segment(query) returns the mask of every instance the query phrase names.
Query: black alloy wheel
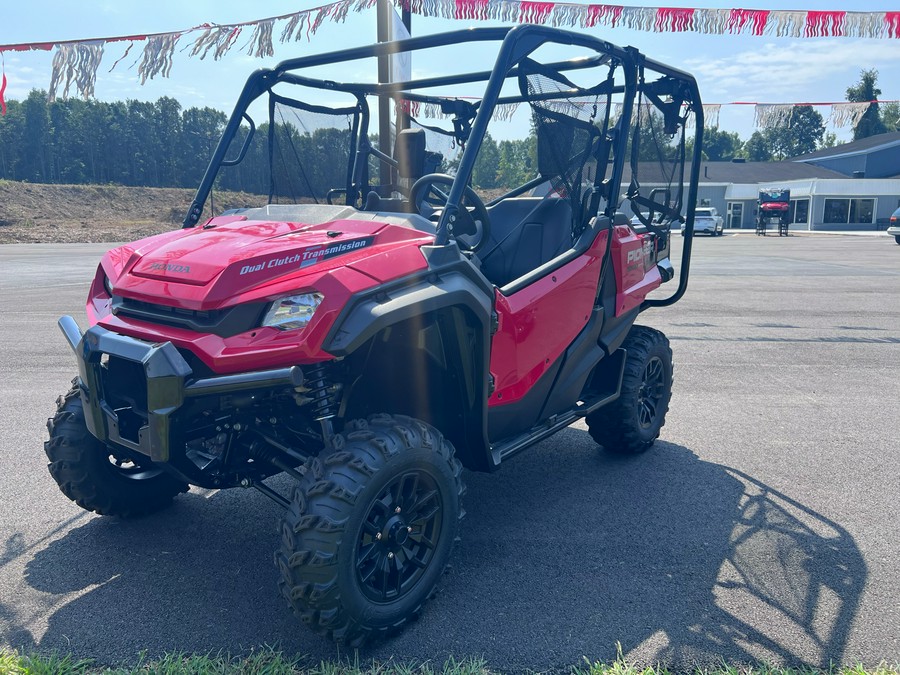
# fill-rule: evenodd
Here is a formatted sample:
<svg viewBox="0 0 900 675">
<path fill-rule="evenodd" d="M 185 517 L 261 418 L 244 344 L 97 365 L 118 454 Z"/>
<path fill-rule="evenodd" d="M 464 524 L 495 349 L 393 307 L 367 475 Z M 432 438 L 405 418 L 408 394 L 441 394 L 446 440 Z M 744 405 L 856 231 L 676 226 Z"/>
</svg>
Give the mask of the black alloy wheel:
<svg viewBox="0 0 900 675">
<path fill-rule="evenodd" d="M 637 403 L 639 423 L 642 429 L 650 429 L 657 424 L 662 402 L 666 397 L 667 390 L 666 386 L 667 380 L 665 367 L 661 358 L 654 356 L 647 361 L 638 393 Z"/>
<path fill-rule="evenodd" d="M 464 488 L 461 478 L 461 467 L 452 447 L 437 430 L 421 421 L 402 416 L 379 415 L 348 423 L 343 432 L 335 437 L 330 453 L 307 461 L 303 479 L 294 489 L 291 504 L 281 522 L 282 543 L 275 556 L 282 593 L 301 620 L 317 632 L 345 645 L 359 646 L 371 638 L 396 631 L 419 613 L 446 567 L 463 512 L 460 503 Z"/>
<path fill-rule="evenodd" d="M 375 602 L 385 603 L 395 601 L 413 589 L 423 576 L 433 557 L 441 531 L 442 514 L 437 483 L 428 472 L 414 470 L 399 476 L 389 483 L 373 502 L 366 517 L 357 546 L 356 570 L 363 593 Z"/>
<path fill-rule="evenodd" d="M 633 454 L 643 452 L 651 447 L 665 423 L 665 417 L 671 397 L 673 374 L 672 352 L 668 340 L 663 333 L 652 328 L 635 325 L 622 345 L 626 352 L 626 357 L 620 397 L 612 403 L 588 415 L 586 419 L 590 435 L 607 452 L 617 454 Z"/>
</svg>

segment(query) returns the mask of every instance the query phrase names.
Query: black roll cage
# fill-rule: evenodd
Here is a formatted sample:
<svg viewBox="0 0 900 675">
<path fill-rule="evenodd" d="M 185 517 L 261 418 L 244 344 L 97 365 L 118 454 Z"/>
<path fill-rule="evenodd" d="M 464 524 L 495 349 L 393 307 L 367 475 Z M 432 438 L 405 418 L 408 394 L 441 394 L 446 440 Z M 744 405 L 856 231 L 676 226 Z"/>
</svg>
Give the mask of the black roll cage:
<svg viewBox="0 0 900 675">
<path fill-rule="evenodd" d="M 356 94 L 360 120 L 354 131 L 357 142 L 356 156 L 351 158 L 348 177 L 358 178 L 366 168 L 359 168 L 360 154 L 371 153 L 383 160 L 392 161 L 368 145 L 367 131 L 370 116 L 366 96 L 401 96 L 410 101 L 430 101 L 435 97 L 413 94 L 411 90 L 487 81 L 444 209 L 437 226 L 435 246 L 445 246 L 451 241 L 452 227 L 494 109 L 499 104 L 525 101 L 525 97 L 499 95 L 506 79 L 519 76 L 519 65 L 532 53 L 545 44 L 569 45 L 595 51 L 596 55 L 545 64 L 559 72 L 596 67 L 608 62 L 619 65 L 624 75 L 625 84 L 612 86 L 608 94 L 623 94 L 621 129 L 630 129 L 637 94 L 644 91 L 644 71 L 649 70 L 677 82 L 685 102 L 692 108 L 696 126 L 685 214 L 686 223 L 678 289 L 668 298 L 645 300 L 642 307 L 671 305 L 686 291 L 693 235 L 693 225 L 701 160 L 703 113 L 697 81 L 690 74 L 648 58 L 633 47 L 620 47 L 588 35 L 541 25 L 521 25 L 509 28 L 474 28 L 393 41 L 285 60 L 273 68 L 260 69 L 251 74 L 244 86 L 183 223 L 183 228 L 192 228 L 198 223 L 220 166 L 236 164 L 244 155 L 254 129 L 247 110 L 251 103 L 281 82 L 329 91 Z M 296 71 L 322 66 L 459 44 L 500 41 L 499 53 L 491 70 L 390 83 L 345 83 L 299 75 Z M 626 133 L 610 141 L 617 145 L 608 180 L 608 196 L 620 195 L 625 162 Z M 236 160 L 226 160 L 226 154 L 244 119 L 250 120 L 250 132 Z M 618 199 L 609 199 L 603 215 L 612 218 L 618 204 Z"/>
</svg>

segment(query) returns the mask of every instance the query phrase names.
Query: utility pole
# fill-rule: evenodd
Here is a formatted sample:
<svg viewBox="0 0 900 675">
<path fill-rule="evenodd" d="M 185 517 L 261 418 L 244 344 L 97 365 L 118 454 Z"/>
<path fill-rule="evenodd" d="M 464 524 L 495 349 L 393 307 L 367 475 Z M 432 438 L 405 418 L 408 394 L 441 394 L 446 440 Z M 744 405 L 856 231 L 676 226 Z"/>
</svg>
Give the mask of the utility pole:
<svg viewBox="0 0 900 675">
<path fill-rule="evenodd" d="M 390 144 L 391 117 L 390 112 L 390 96 L 380 95 L 378 104 L 379 118 L 379 136 L 378 147 L 382 153 L 389 156 L 392 154 Z M 388 41 L 390 36 L 391 8 L 389 0 L 377 0 L 376 8 L 377 18 L 377 39 L 379 43 Z M 386 83 L 390 81 L 390 56 L 378 56 L 378 83 Z M 392 170 L 388 164 L 380 161 L 379 180 L 381 185 L 391 184 Z"/>
<path fill-rule="evenodd" d="M 379 151 L 388 156 L 392 155 L 391 140 L 391 118 L 390 103 L 393 98 L 382 94 L 379 98 L 378 109 L 379 113 Z M 377 42 L 385 42 L 396 38 L 391 32 L 392 16 L 392 7 L 389 0 L 377 0 L 376 6 L 377 24 Z M 378 61 L 378 83 L 387 83 L 391 81 L 391 56 L 379 56 Z M 392 168 L 385 163 L 381 161 L 379 173 L 379 181 L 381 185 L 389 185 L 392 181 Z M 411 10 L 405 6 L 401 11 L 401 20 L 407 31 L 411 36 Z M 408 116 L 398 108 L 397 115 L 397 130 L 403 129 L 409 126 Z"/>
<path fill-rule="evenodd" d="M 412 36 L 411 27 L 411 11 L 409 8 L 409 3 L 405 3 L 401 11 L 401 20 L 409 35 Z M 402 109 L 398 109 L 397 122 L 398 131 L 404 129 L 409 128 L 409 117 L 408 112 Z"/>
</svg>

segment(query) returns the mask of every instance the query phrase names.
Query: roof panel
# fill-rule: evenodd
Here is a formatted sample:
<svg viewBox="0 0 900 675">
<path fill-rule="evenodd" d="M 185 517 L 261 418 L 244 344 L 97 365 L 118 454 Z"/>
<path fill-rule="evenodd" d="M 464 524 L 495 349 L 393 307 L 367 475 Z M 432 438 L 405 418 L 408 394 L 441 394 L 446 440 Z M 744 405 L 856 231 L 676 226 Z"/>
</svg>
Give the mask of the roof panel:
<svg viewBox="0 0 900 675">
<path fill-rule="evenodd" d="M 827 148 L 792 158 L 790 161 L 799 162 L 803 162 L 813 159 L 819 159 L 869 151 L 894 144 L 900 144 L 900 131 L 896 131 L 869 137 L 848 143 L 842 144 L 831 148 Z"/>
</svg>

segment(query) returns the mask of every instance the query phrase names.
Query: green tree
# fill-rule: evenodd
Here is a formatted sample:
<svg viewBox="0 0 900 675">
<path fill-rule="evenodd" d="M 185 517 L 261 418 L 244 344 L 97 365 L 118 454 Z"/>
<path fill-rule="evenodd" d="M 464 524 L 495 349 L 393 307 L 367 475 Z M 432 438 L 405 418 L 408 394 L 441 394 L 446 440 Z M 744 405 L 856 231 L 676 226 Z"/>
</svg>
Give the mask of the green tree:
<svg viewBox="0 0 900 675">
<path fill-rule="evenodd" d="M 0 177 L 10 179 L 19 179 L 17 172 L 21 150 L 25 118 L 20 101 L 10 99 L 7 103 L 7 114 L 0 117 Z"/>
<path fill-rule="evenodd" d="M 179 184 L 183 186 L 198 185 L 227 122 L 227 115 L 210 107 L 199 108 L 193 107 L 183 111 L 181 118 L 182 135 L 179 166 Z M 239 143 L 229 155 L 230 158 L 236 157 L 241 147 Z M 241 134 L 240 139 L 241 145 L 247 134 Z"/>
<path fill-rule="evenodd" d="M 888 132 L 900 131 L 900 103 L 894 102 L 880 104 L 880 111 L 882 120 Z"/>
<path fill-rule="evenodd" d="M 810 106 L 794 106 L 787 125 L 765 129 L 754 133 L 744 146 L 744 152 L 750 161 L 779 161 L 815 151 L 821 144 L 825 129 L 823 117 Z"/>
<path fill-rule="evenodd" d="M 106 106 L 100 111 L 105 134 L 98 139 L 99 152 L 98 165 L 94 173 L 95 179 L 99 182 L 109 182 L 123 184 L 138 184 L 131 181 L 132 169 L 132 153 L 130 143 L 131 124 L 128 106 L 124 102 L 118 101 Z"/>
<path fill-rule="evenodd" d="M 817 149 L 834 148 L 837 144 L 837 135 L 833 132 L 828 132 L 823 135 L 822 139 L 818 145 Z"/>
<path fill-rule="evenodd" d="M 765 133 L 760 131 L 755 131 L 744 145 L 743 150 L 748 160 L 758 162 L 773 161 L 773 155 L 770 143 Z"/>
<path fill-rule="evenodd" d="M 89 170 L 86 162 L 92 137 L 86 118 L 88 113 L 88 103 L 78 99 L 68 99 L 66 100 L 57 100 L 49 104 L 49 112 L 51 124 L 51 136 L 49 140 L 51 161 L 50 180 L 54 182 L 71 183 L 83 183 L 90 182 Z"/>
<path fill-rule="evenodd" d="M 498 185 L 498 180 L 500 157 L 500 152 L 498 146 L 489 133 L 485 137 L 479 149 L 473 170 L 472 177 L 472 182 L 475 187 L 482 188 L 496 188 Z"/>
<path fill-rule="evenodd" d="M 875 68 L 867 70 L 861 70 L 860 81 L 846 90 L 846 100 L 850 102 L 864 102 L 877 101 L 877 97 L 882 93 L 880 89 L 876 87 L 878 72 Z M 881 118 L 878 103 L 874 102 L 868 108 L 854 129 L 854 141 L 867 137 L 884 133 L 888 130 Z"/>
<path fill-rule="evenodd" d="M 155 118 L 156 108 L 152 103 L 135 100 L 127 100 L 126 136 L 130 151 L 130 170 L 125 182 L 129 185 L 155 186 L 160 185 L 160 166 L 161 146 L 158 138 Z"/>
<path fill-rule="evenodd" d="M 737 132 L 720 131 L 716 126 L 703 129 L 703 142 L 702 153 L 703 159 L 711 161 L 728 161 L 741 155 L 744 144 Z M 686 139 L 686 156 L 691 158 L 693 151 L 693 137 Z"/>
<path fill-rule="evenodd" d="M 22 110 L 24 121 L 22 129 L 23 136 L 21 146 L 21 154 L 18 159 L 18 179 L 39 182 L 50 182 L 50 149 L 48 141 L 50 140 L 51 122 L 48 108 L 46 91 L 32 90 L 22 105 Z"/>
<path fill-rule="evenodd" d="M 811 106 L 794 106 L 788 127 L 780 127 L 773 129 L 774 143 L 774 154 L 777 158 L 782 159 L 814 152 L 821 141 L 825 130 L 825 125 L 822 115 Z"/>
<path fill-rule="evenodd" d="M 160 170 L 159 181 L 159 186 L 179 186 L 179 165 L 184 153 L 182 143 L 183 139 L 182 128 L 181 105 L 178 101 L 170 97 L 160 97 L 154 105 L 154 133 Z"/>
<path fill-rule="evenodd" d="M 510 189 L 527 182 L 537 176 L 537 143 L 536 136 L 533 131 L 524 140 L 505 140 L 500 142 L 498 146 L 499 157 L 497 175 L 497 185 Z"/>
<path fill-rule="evenodd" d="M 640 119 L 633 119 L 632 125 L 638 124 L 638 162 L 657 162 L 673 159 L 677 151 L 676 147 L 672 142 L 672 138 L 665 134 L 663 115 L 653 110 L 649 116 L 645 116 Z M 629 139 L 625 157 L 627 162 L 631 160 L 632 146 L 635 140 L 635 125 L 629 131 Z"/>
</svg>

